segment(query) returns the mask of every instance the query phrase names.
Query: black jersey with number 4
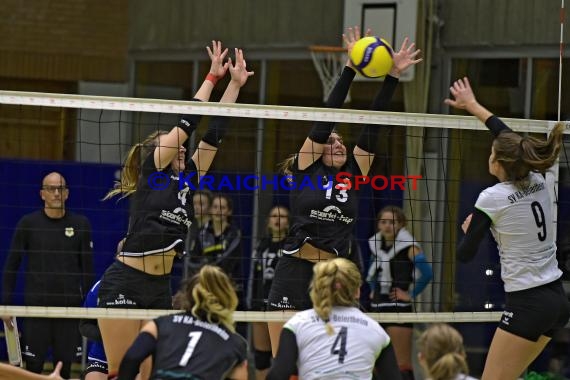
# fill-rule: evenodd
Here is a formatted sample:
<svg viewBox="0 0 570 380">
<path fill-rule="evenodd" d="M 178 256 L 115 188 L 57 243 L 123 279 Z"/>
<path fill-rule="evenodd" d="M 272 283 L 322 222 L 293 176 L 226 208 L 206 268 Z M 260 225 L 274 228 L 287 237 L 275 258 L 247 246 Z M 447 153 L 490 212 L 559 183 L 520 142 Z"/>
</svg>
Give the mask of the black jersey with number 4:
<svg viewBox="0 0 570 380">
<path fill-rule="evenodd" d="M 304 170 L 295 170 L 293 178 L 295 187 L 291 192 L 292 218 L 292 226 L 284 245 L 284 254 L 292 254 L 299 250 L 303 243 L 307 242 L 316 247 L 338 255 L 342 257 L 348 257 L 350 253 L 352 230 L 357 217 L 358 207 L 357 192 L 353 185 L 351 189 L 337 189 L 336 185 L 346 185 L 336 179 L 336 175 L 340 172 L 348 172 L 353 176 L 362 174 L 353 156 L 348 156 L 345 165 L 339 169 L 327 166 L 319 159 Z M 299 161 L 295 160 L 293 167 L 297 167 Z M 353 183 L 354 178 L 350 178 Z"/>
<path fill-rule="evenodd" d="M 121 254 L 123 256 L 144 256 L 163 253 L 172 249 L 182 250 L 185 237 L 194 215 L 192 197 L 194 192 L 190 186 L 180 186 L 179 175 L 173 172 L 169 167 L 163 171 L 158 171 L 155 166 L 154 159 L 154 152 L 152 151 L 142 164 L 142 173 L 137 185 L 137 190 L 132 197 L 133 208 L 129 222 L 129 230 Z M 188 160 L 185 175 L 195 189 L 197 185 L 197 176 L 187 174 L 196 172 L 196 167 L 193 160 Z"/>
<path fill-rule="evenodd" d="M 151 378 L 155 380 L 164 379 L 196 379 L 211 380 L 224 379 L 226 375 L 232 371 L 235 366 L 246 360 L 247 352 L 247 343 L 242 337 L 229 331 L 221 325 L 209 323 L 198 319 L 187 313 L 159 317 L 153 321 L 156 323 L 158 334 L 157 344 L 153 361 L 153 372 Z"/>
</svg>

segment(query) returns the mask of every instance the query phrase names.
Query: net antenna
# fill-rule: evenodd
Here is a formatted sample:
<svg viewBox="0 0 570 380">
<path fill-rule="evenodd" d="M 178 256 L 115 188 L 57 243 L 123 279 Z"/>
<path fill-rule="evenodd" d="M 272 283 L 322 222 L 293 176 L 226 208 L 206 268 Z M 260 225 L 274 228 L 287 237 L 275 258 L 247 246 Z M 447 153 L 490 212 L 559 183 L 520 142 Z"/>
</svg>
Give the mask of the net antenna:
<svg viewBox="0 0 570 380">
<path fill-rule="evenodd" d="M 326 101 L 344 67 L 347 60 L 347 49 L 335 46 L 312 45 L 309 48 L 314 65 L 321 80 L 323 88 L 323 100 Z M 351 102 L 350 91 L 345 100 L 345 102 Z"/>
</svg>

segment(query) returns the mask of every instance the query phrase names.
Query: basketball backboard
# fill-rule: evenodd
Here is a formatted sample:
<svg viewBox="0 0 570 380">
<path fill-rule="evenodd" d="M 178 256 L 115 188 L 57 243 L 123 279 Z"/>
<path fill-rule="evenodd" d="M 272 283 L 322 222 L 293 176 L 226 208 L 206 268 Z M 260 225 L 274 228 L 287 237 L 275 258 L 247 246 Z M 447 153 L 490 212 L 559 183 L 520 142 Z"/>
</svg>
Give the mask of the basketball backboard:
<svg viewBox="0 0 570 380">
<path fill-rule="evenodd" d="M 417 10 L 418 3 L 417 0 L 344 0 L 344 32 L 347 27 L 360 26 L 363 34 L 369 27 L 374 35 L 383 38 L 391 44 L 394 50 L 398 50 L 405 37 L 409 37 L 410 41 L 416 42 L 416 34 Z M 416 67 L 412 66 L 401 76 L 400 81 L 409 81 L 413 80 Z M 377 80 L 358 75 L 354 80 Z"/>
</svg>

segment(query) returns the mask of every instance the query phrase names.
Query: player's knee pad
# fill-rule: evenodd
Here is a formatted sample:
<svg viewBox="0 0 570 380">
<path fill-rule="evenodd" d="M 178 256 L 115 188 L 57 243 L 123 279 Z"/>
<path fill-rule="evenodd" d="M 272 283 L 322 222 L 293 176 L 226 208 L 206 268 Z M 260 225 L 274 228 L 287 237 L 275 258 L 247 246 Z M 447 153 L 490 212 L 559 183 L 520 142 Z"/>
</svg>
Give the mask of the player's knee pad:
<svg viewBox="0 0 570 380">
<path fill-rule="evenodd" d="M 86 367 L 82 373 L 81 376 L 81 380 L 84 380 L 89 373 L 94 372 L 105 374 L 108 374 L 108 370 L 107 365 L 106 363 L 92 360 L 88 362 Z"/>
<path fill-rule="evenodd" d="M 269 368 L 271 365 L 272 356 L 272 352 L 270 351 L 261 351 L 256 349 L 254 353 L 255 361 L 255 366 L 257 370 L 263 370 Z"/>
</svg>

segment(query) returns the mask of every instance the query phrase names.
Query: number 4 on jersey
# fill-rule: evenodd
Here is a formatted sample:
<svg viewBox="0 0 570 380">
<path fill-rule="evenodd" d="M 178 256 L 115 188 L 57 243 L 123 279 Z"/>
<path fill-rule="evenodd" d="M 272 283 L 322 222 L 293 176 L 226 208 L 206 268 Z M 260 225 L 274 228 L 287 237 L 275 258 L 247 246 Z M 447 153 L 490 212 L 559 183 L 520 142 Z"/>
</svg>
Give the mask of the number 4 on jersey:
<svg viewBox="0 0 570 380">
<path fill-rule="evenodd" d="M 343 364 L 345 357 L 347 353 L 346 349 L 347 335 L 347 327 L 343 326 L 340 330 L 331 348 L 331 355 L 337 355 L 339 356 L 338 360 L 339 364 Z"/>
</svg>

